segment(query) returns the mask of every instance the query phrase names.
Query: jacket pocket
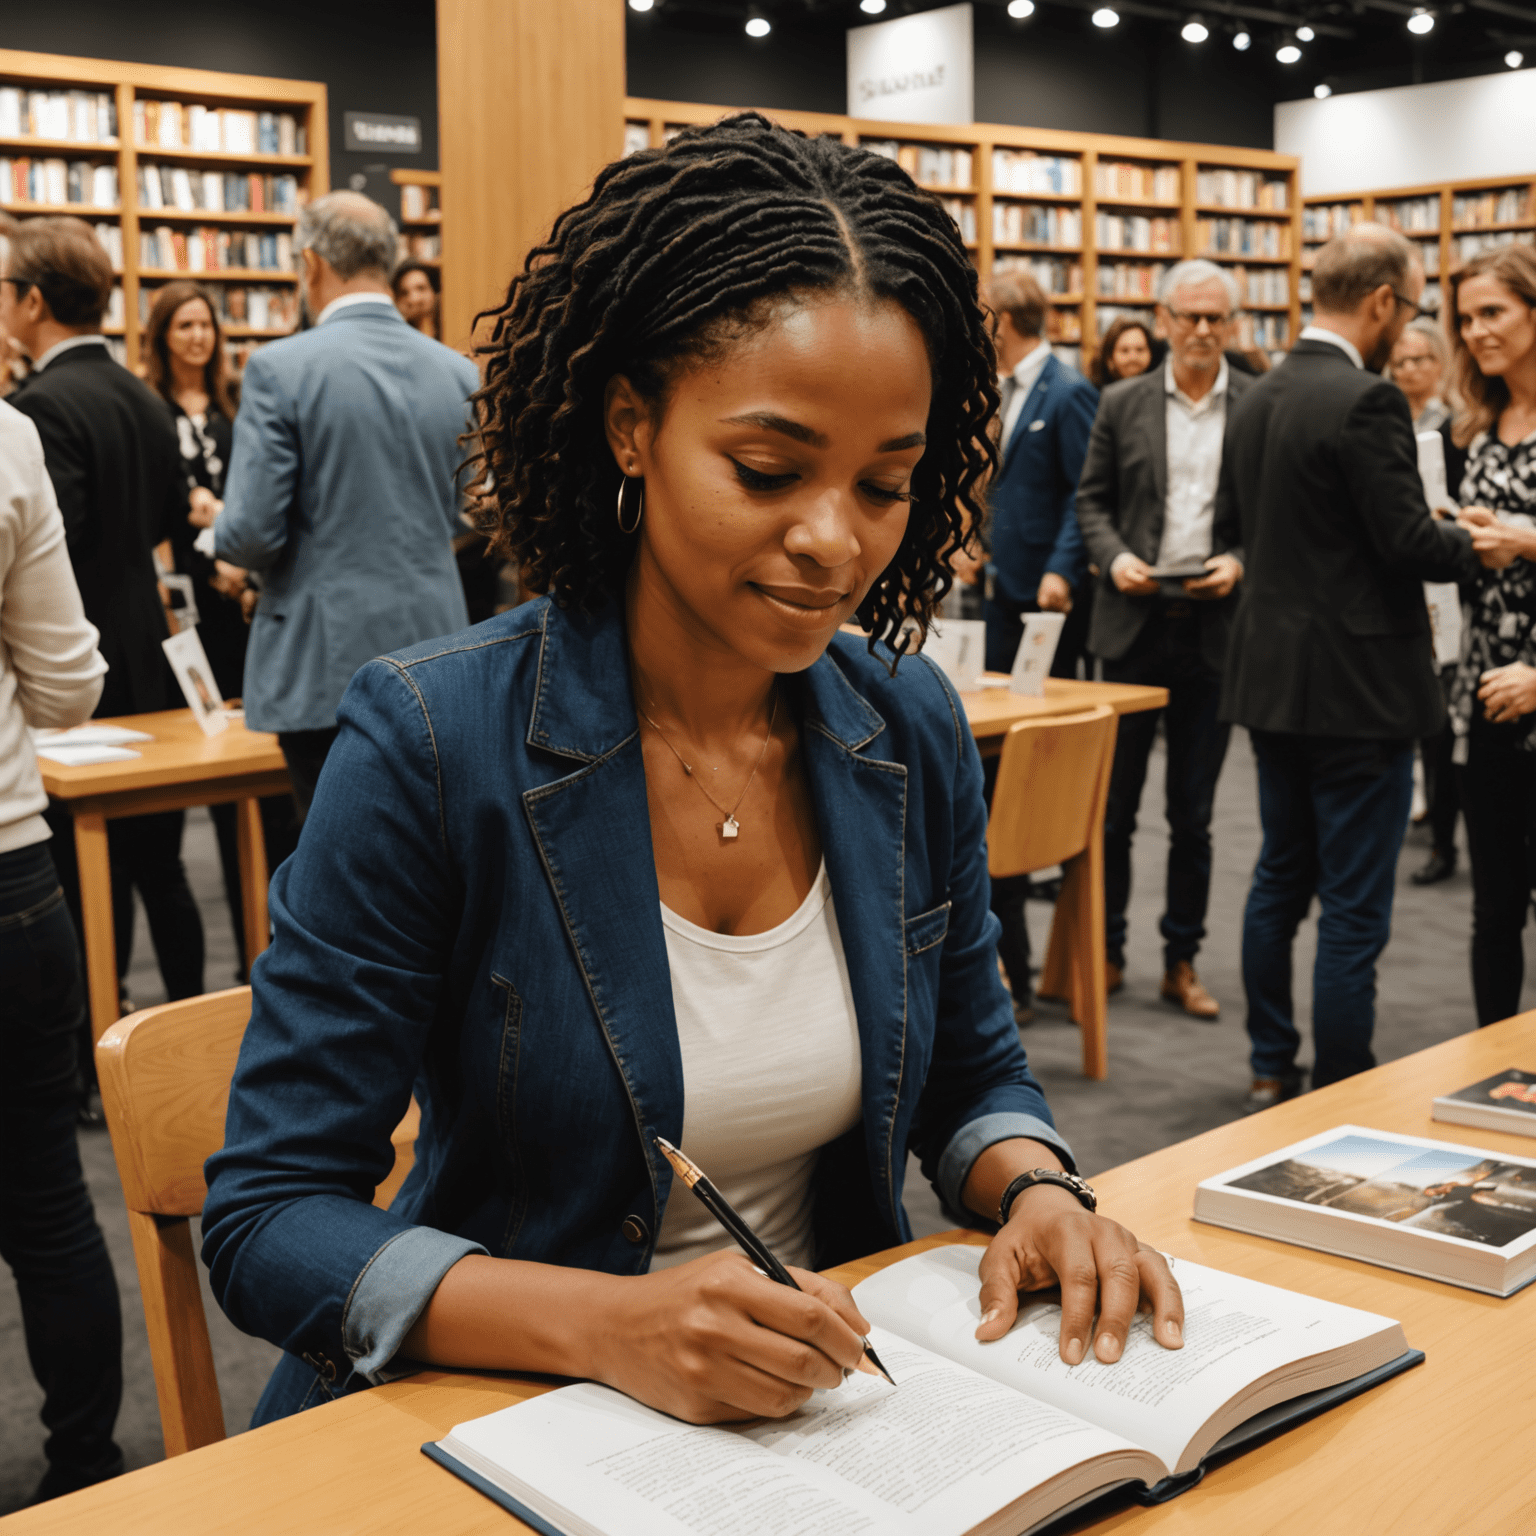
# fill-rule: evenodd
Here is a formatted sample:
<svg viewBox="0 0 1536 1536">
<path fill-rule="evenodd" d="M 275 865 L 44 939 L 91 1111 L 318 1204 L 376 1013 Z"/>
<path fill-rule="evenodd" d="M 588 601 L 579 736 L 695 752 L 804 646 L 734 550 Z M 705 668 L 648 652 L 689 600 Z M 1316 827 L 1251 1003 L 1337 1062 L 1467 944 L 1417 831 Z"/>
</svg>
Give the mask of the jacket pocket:
<svg viewBox="0 0 1536 1536">
<path fill-rule="evenodd" d="M 906 953 L 910 956 L 914 956 L 942 943 L 947 934 L 952 903 L 947 901 L 940 906 L 906 920 L 904 930 Z"/>
</svg>

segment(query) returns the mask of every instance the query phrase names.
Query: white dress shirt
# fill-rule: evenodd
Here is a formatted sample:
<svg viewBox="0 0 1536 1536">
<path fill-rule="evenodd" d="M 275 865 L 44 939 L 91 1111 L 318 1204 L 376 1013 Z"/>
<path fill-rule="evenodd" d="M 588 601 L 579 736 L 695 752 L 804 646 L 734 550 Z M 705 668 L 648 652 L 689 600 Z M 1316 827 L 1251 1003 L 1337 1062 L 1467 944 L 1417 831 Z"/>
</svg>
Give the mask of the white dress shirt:
<svg viewBox="0 0 1536 1536">
<path fill-rule="evenodd" d="M 1363 369 L 1365 365 L 1362 354 L 1355 345 L 1339 333 L 1310 324 L 1301 331 L 1298 339 L 1302 341 L 1318 341 L 1334 346 L 1346 354 L 1356 368 Z"/>
<path fill-rule="evenodd" d="M 1013 369 L 1011 377 L 1015 386 L 1003 420 L 999 446 L 1001 450 L 1006 449 L 1028 396 L 1051 354 L 1050 344 L 1041 337 L 1037 343 Z"/>
<path fill-rule="evenodd" d="M 1165 365 L 1167 479 L 1164 522 L 1157 560 L 1159 566 L 1201 565 L 1212 554 L 1214 509 L 1222 458 L 1229 373 L 1227 361 L 1222 360 L 1214 385 L 1198 402 L 1189 398 L 1176 384 L 1171 358 Z"/>
<path fill-rule="evenodd" d="M 87 345 L 106 345 L 106 338 L 99 333 L 87 333 L 66 338 L 48 349 L 33 362 L 32 369 L 34 373 L 39 372 L 46 368 L 50 362 L 63 352 Z"/>
<path fill-rule="evenodd" d="M 394 301 L 390 294 L 368 291 L 345 294 L 333 300 L 322 309 L 315 322 L 316 325 L 323 324 L 338 311 L 344 308 L 360 304 L 378 303 L 394 307 Z"/>
</svg>

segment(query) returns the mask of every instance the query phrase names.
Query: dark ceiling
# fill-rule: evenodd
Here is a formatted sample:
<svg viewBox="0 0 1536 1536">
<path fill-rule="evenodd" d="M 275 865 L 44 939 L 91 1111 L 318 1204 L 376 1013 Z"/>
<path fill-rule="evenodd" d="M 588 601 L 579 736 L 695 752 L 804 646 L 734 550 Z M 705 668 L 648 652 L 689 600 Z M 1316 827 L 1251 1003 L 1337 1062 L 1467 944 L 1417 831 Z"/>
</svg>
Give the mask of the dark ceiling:
<svg viewBox="0 0 1536 1536">
<path fill-rule="evenodd" d="M 1516 49 L 1536 68 L 1536 0 L 1460 0 L 1424 6 L 1435 15 L 1435 27 L 1419 37 L 1406 27 L 1418 0 L 1138 0 L 1106 0 L 1120 13 L 1119 38 L 1138 36 L 1162 48 L 1172 43 L 1193 53 L 1231 50 L 1233 33 L 1241 29 L 1251 34 L 1250 61 L 1272 61 L 1276 49 L 1294 27 L 1310 24 L 1316 37 L 1300 43 L 1303 57 L 1296 64 L 1272 66 L 1273 100 L 1308 96 L 1320 82 L 1339 92 L 1376 88 L 1503 71 L 1505 55 Z M 797 33 L 841 39 L 846 28 L 937 8 L 951 0 L 889 0 L 880 16 L 864 14 L 857 0 L 657 0 L 648 16 L 629 15 L 630 26 L 740 34 L 747 16 L 757 14 Z M 975 0 L 979 35 L 1003 24 L 1023 35 L 1034 27 L 1058 37 L 1065 31 L 1079 34 L 1086 49 L 1101 35 L 1089 15 L 1103 0 L 1037 0 L 1034 16 L 1015 22 L 1007 17 L 1007 0 Z M 1180 27 L 1197 12 L 1211 30 L 1208 40 L 1195 46 L 1179 39 Z"/>
</svg>

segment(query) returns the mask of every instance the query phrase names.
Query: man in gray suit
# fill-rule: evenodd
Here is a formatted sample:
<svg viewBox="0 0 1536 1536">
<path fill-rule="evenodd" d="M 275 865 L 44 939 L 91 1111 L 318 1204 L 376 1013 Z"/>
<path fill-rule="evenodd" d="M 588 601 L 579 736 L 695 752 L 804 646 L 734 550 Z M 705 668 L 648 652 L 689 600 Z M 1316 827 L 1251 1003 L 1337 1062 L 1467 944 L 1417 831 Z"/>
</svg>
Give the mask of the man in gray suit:
<svg viewBox="0 0 1536 1536">
<path fill-rule="evenodd" d="M 356 668 L 380 654 L 466 627 L 468 618 L 450 541 L 460 532 L 459 439 L 469 423 L 467 400 L 478 384 L 477 371 L 467 359 L 409 327 L 393 305 L 388 278 L 398 245 L 394 223 L 382 208 L 358 194 L 343 192 L 322 197 L 302 210 L 294 237 L 303 265 L 301 280 L 314 328 L 260 349 L 246 367 L 224 504 L 214 525 L 217 558 L 259 573 L 263 583 L 244 668 L 246 724 L 278 734 L 301 814 L 306 813 L 326 754 L 337 732 L 336 708 Z"/>
<path fill-rule="evenodd" d="M 1075 506 L 1090 559 L 1100 573 L 1088 645 L 1103 661 L 1105 679 L 1168 688 L 1168 710 L 1124 715 L 1119 726 L 1105 821 L 1107 953 L 1111 992 L 1122 986 L 1132 837 L 1159 713 L 1166 713 L 1166 812 L 1170 833 L 1165 912 L 1161 924 L 1165 956 L 1161 995 L 1198 1019 L 1216 1020 L 1220 1005 L 1201 983 L 1193 963 L 1204 935 L 1211 869 L 1210 820 L 1230 729 L 1217 719 L 1223 664 L 1243 562 L 1235 528 L 1218 524 L 1215 512 L 1227 413 L 1251 381 L 1223 359 L 1239 297 L 1229 275 L 1207 260 L 1177 263 L 1165 276 L 1159 302 L 1170 345 L 1167 364 L 1106 389 L 1093 427 Z"/>
</svg>

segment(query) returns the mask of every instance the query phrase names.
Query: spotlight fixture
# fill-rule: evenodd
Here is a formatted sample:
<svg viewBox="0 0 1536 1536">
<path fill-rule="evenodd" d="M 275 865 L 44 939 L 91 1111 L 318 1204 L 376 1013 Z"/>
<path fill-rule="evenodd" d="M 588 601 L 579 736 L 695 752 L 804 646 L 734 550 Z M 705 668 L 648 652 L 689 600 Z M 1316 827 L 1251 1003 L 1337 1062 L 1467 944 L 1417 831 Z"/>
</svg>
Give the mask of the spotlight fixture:
<svg viewBox="0 0 1536 1536">
<path fill-rule="evenodd" d="M 1316 35 L 1314 31 L 1310 26 L 1304 24 L 1296 28 L 1295 36 L 1300 42 L 1308 43 L 1314 40 Z"/>
<path fill-rule="evenodd" d="M 866 14 L 873 15 L 880 15 L 886 8 L 886 0 L 860 0 L 860 10 Z"/>
<path fill-rule="evenodd" d="M 1035 0 L 1009 0 L 1006 13 L 1015 20 L 1021 20 L 1030 17 L 1035 11 Z"/>
<path fill-rule="evenodd" d="M 745 33 L 754 39 L 766 37 L 772 30 L 771 21 L 761 16 L 752 16 L 745 22 Z"/>
<path fill-rule="evenodd" d="M 1283 37 L 1275 53 L 1276 60 L 1283 65 L 1291 65 L 1296 63 L 1302 58 L 1302 50 L 1290 37 Z"/>
<path fill-rule="evenodd" d="M 1209 29 L 1198 14 L 1190 17 L 1181 29 L 1181 37 L 1187 42 L 1194 44 L 1201 44 L 1209 38 Z"/>
<path fill-rule="evenodd" d="M 628 0 L 629 9 L 638 13 L 645 13 L 652 10 L 656 0 Z"/>
<path fill-rule="evenodd" d="M 1436 23 L 1436 17 L 1434 12 L 1423 7 L 1417 7 L 1408 19 L 1406 24 L 1409 31 L 1417 36 L 1425 35 L 1432 31 Z"/>
<path fill-rule="evenodd" d="M 1521 68 L 1524 62 L 1524 55 L 1518 50 L 1510 50 L 1504 57 L 1504 63 L 1511 69 L 1517 70 Z"/>
<path fill-rule="evenodd" d="M 1109 29 L 1118 25 L 1120 20 L 1118 12 L 1107 6 L 1098 8 L 1092 13 L 1091 20 L 1094 25 L 1102 29 Z"/>
<path fill-rule="evenodd" d="M 1232 45 L 1236 51 L 1247 51 L 1251 46 L 1252 40 L 1250 34 L 1244 30 L 1239 30 L 1232 39 Z"/>
<path fill-rule="evenodd" d="M 1332 87 L 1325 82 L 1315 85 L 1313 94 L 1315 98 L 1319 100 L 1324 100 L 1328 98 L 1333 94 Z"/>
</svg>

